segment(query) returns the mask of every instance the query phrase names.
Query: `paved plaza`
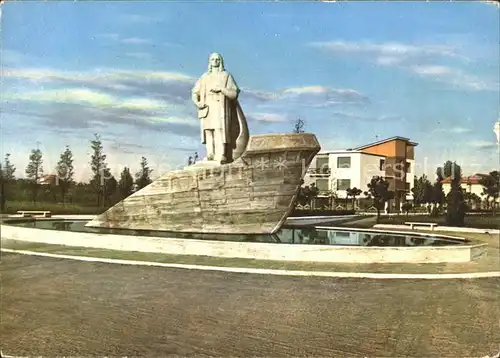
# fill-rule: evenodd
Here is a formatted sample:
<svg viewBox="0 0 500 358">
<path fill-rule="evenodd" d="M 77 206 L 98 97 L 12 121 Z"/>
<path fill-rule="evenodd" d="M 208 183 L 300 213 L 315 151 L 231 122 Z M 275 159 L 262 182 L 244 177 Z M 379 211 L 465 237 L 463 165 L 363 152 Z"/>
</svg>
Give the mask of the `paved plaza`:
<svg viewBox="0 0 500 358">
<path fill-rule="evenodd" d="M 166 355 L 199 356 L 368 356 L 455 357 L 495 355 L 500 349 L 499 317 L 500 278 L 460 280 L 378 280 L 360 279 L 302 278 L 113 265 L 2 253 L 1 331 L 3 354 L 13 355 L 162 356 Z"/>
</svg>

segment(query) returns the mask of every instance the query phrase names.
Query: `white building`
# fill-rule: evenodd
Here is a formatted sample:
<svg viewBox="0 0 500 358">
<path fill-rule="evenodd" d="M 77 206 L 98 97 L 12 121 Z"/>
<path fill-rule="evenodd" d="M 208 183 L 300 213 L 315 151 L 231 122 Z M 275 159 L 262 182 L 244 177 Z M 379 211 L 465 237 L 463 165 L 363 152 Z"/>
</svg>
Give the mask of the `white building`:
<svg viewBox="0 0 500 358">
<path fill-rule="evenodd" d="M 314 158 L 304 179 L 304 185 L 311 185 L 313 182 L 318 188 L 321 194 L 327 191 L 335 192 L 338 197 L 343 198 L 347 196 L 346 190 L 350 188 L 357 188 L 362 190 L 363 192 L 367 190 L 367 185 L 373 176 L 385 176 L 385 172 L 384 168 L 385 162 L 385 157 L 380 155 L 367 154 L 360 151 L 338 150 L 340 151 L 327 151 L 321 152 Z M 363 193 L 360 197 L 364 197 Z"/>
<path fill-rule="evenodd" d="M 417 144 L 404 137 L 394 137 L 352 149 L 331 151 L 322 151 L 315 156 L 304 178 L 304 185 L 310 185 L 314 183 L 318 188 L 321 195 L 329 191 L 334 192 L 338 198 L 347 198 L 347 189 L 358 188 L 364 192 L 368 190 L 367 185 L 374 176 L 382 176 L 390 183 L 389 189 L 396 193 L 396 202 L 413 199 L 411 190 L 414 185 L 414 148 Z M 362 198 L 366 196 L 362 194 L 358 198 Z"/>
</svg>

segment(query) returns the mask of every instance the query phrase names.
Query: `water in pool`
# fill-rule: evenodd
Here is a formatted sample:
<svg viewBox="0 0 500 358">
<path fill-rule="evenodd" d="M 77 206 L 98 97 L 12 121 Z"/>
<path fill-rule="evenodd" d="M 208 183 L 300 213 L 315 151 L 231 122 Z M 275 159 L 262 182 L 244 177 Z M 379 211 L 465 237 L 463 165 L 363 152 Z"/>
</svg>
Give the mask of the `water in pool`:
<svg viewBox="0 0 500 358">
<path fill-rule="evenodd" d="M 278 243 L 289 244 L 329 245 L 348 246 L 398 247 L 425 246 L 435 246 L 458 245 L 464 241 L 434 237 L 430 235 L 422 235 L 376 232 L 357 231 L 351 230 L 308 227 L 284 227 L 275 234 L 269 235 L 236 235 L 214 234 L 197 234 L 142 230 L 108 229 L 84 227 L 87 221 L 77 220 L 32 220 L 34 221 L 11 223 L 14 225 L 33 228 L 53 230 L 107 234 L 134 235 L 173 238 L 213 240 L 226 241 Z"/>
</svg>

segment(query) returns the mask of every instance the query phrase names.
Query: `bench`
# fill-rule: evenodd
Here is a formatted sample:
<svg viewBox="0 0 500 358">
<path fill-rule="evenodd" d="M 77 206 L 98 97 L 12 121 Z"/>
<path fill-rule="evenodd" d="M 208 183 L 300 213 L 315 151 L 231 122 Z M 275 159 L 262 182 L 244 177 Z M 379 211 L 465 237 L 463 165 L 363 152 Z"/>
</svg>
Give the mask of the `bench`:
<svg viewBox="0 0 500 358">
<path fill-rule="evenodd" d="M 424 226 L 430 227 L 433 232 L 434 228 L 435 227 L 439 225 L 435 223 L 431 223 L 425 222 L 426 223 L 418 222 L 405 222 L 405 225 L 409 225 L 411 230 L 413 230 L 415 226 Z"/>
<path fill-rule="evenodd" d="M 42 215 L 44 217 L 51 217 L 51 212 L 49 211 L 17 211 L 18 214 L 22 215 L 22 217 L 27 217 L 38 214 L 38 215 Z"/>
</svg>

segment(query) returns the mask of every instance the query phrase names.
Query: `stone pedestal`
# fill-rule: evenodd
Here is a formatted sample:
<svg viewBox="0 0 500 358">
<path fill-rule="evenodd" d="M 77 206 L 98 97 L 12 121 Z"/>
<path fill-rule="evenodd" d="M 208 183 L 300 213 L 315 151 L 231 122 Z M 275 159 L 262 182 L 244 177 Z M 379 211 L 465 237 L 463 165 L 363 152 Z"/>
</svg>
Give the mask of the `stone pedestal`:
<svg viewBox="0 0 500 358">
<path fill-rule="evenodd" d="M 301 184 L 301 180 L 312 159 L 321 148 L 313 134 L 298 134 L 268 135 L 251 136 L 247 149 L 240 158 L 231 163 L 222 165 L 211 161 L 202 161 L 189 166 L 182 170 L 173 171 L 157 179 L 152 183 L 128 197 L 91 221 L 87 226 L 95 227 L 203 233 L 254 234 L 272 234 L 280 228 L 293 208 L 295 199 Z"/>
</svg>

